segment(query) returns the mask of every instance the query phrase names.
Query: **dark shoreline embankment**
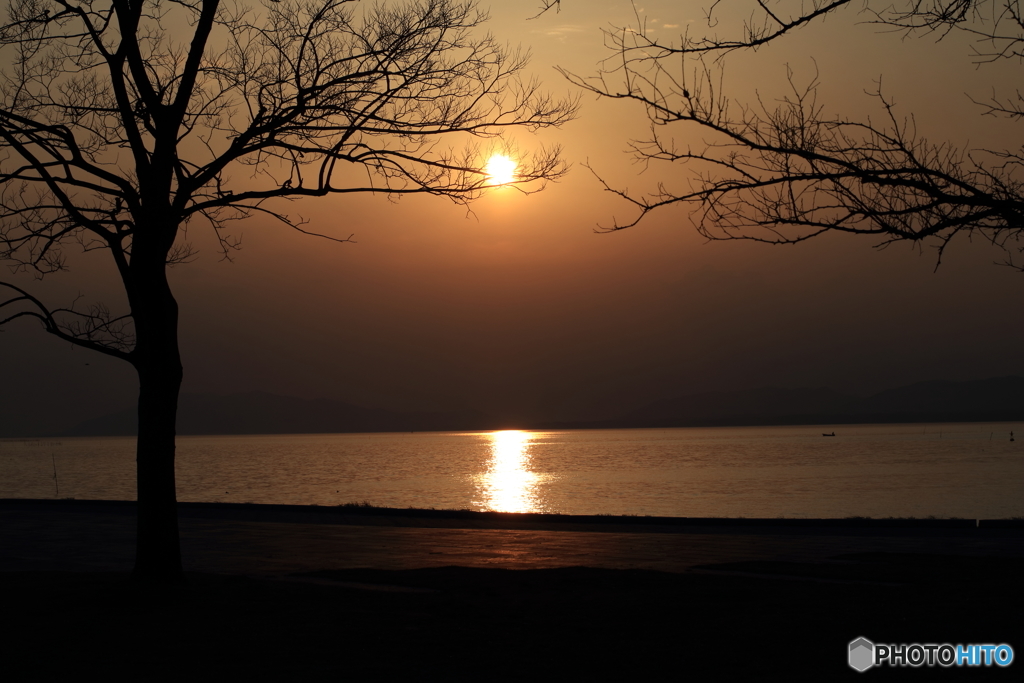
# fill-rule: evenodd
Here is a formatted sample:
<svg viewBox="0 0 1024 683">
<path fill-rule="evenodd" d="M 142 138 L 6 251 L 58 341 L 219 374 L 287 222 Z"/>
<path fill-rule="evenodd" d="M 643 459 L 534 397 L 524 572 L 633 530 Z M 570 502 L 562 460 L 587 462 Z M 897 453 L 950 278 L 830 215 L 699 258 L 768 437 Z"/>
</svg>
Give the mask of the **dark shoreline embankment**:
<svg viewBox="0 0 1024 683">
<path fill-rule="evenodd" d="M 39 680 L 68 680 L 96 670 L 109 679 L 328 680 L 448 681 L 599 680 L 862 680 L 847 664 L 847 644 L 861 636 L 877 643 L 1008 643 L 1023 652 L 1024 521 L 1018 520 L 713 519 L 548 515 L 386 508 L 180 503 L 182 546 L 188 570 L 184 584 L 156 586 L 127 581 L 134 550 L 134 503 L 128 501 L 0 500 L 0 573 L 5 585 L 5 668 Z M 973 681 L 1013 677 L 1006 668 L 978 667 L 962 673 Z M 868 674 L 934 678 L 942 670 L 896 668 Z"/>
<path fill-rule="evenodd" d="M 571 528 L 578 531 L 655 532 L 691 532 L 698 530 L 727 533 L 731 530 L 754 531 L 758 529 L 775 532 L 784 531 L 817 530 L 830 533 L 853 531 L 882 533 L 901 530 L 909 532 L 1024 529 L 1024 518 L 1002 519 L 926 518 L 874 518 L 860 517 L 838 518 L 715 518 L 632 515 L 589 515 L 479 511 L 463 509 L 397 508 L 364 504 L 346 504 L 334 506 L 214 502 L 178 502 L 179 517 L 314 524 L 353 524 L 401 526 L 430 526 L 508 529 L 550 529 Z M 76 499 L 0 499 L 0 510 L 45 509 L 72 513 L 76 511 L 126 515 L 135 515 L 135 501 Z"/>
</svg>

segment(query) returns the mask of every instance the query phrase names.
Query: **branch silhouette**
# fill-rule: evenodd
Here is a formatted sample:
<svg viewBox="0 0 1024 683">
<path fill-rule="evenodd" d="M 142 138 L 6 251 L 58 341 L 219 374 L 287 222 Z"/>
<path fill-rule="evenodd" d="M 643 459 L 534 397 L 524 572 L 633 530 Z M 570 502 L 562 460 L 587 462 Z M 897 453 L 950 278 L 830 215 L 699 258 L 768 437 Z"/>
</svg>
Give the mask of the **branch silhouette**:
<svg viewBox="0 0 1024 683">
<path fill-rule="evenodd" d="M 605 189 L 620 196 L 637 210 L 632 219 L 614 222 L 601 230 L 618 230 L 634 226 L 656 209 L 675 204 L 692 206 L 698 231 L 709 239 L 743 239 L 774 243 L 796 243 L 830 231 L 879 235 L 881 248 L 898 240 L 936 244 L 939 264 L 946 247 L 957 234 L 983 238 L 1001 250 L 1004 264 L 1024 270 L 1024 182 L 1021 152 L 1011 149 L 960 149 L 945 141 L 932 142 L 918 132 L 913 115 L 901 116 L 879 80 L 873 92 L 881 115 L 877 120 L 857 120 L 829 114 L 817 97 L 818 76 L 799 86 L 789 71 L 789 93 L 777 102 L 736 103 L 723 93 L 723 71 L 730 53 L 766 47 L 845 9 L 849 0 L 819 0 L 809 3 L 755 2 L 741 4 L 750 11 L 736 35 L 719 35 L 717 15 L 728 3 L 715 1 L 706 12 L 709 35 L 693 37 L 687 32 L 676 45 L 658 39 L 648 32 L 638 12 L 636 26 L 606 30 L 605 42 L 612 54 L 593 76 L 582 76 L 562 70 L 563 75 L 579 87 L 604 97 L 642 103 L 650 126 L 650 138 L 631 142 L 631 154 L 645 167 L 680 163 L 691 170 L 689 183 L 660 182 L 653 193 L 640 196 L 602 181 Z M 915 0 L 878 11 L 866 8 L 867 21 L 905 34 L 944 36 L 955 30 L 977 38 L 972 56 L 980 62 L 1019 57 L 1024 31 L 1014 0 Z M 982 104 L 982 114 L 1019 118 L 1024 114 L 1019 94 Z M 702 145 L 679 145 L 675 137 L 687 125 L 706 134 Z"/>
<path fill-rule="evenodd" d="M 198 252 L 185 238 L 185 227 L 204 222 L 213 231 L 224 259 L 241 246 L 232 224 L 259 214 L 298 232 L 345 243 L 352 235 L 317 228 L 283 210 L 279 200 L 354 193 L 431 194 L 463 205 L 491 186 L 483 167 L 489 147 L 511 145 L 505 133 L 558 126 L 576 116 L 577 101 L 554 99 L 522 75 L 529 55 L 478 31 L 488 17 L 470 0 L 431 0 L 373 4 L 351 0 L 288 0 L 257 2 L 217 0 L 11 0 L 0 30 L 0 131 L 0 256 L 15 272 L 44 277 L 68 269 L 70 252 L 100 250 L 108 254 L 127 295 L 128 311 L 114 314 L 101 304 L 50 307 L 15 281 L 1 282 L 0 324 L 27 317 L 62 340 L 131 362 L 139 376 L 138 497 L 139 519 L 136 577 L 175 578 L 181 576 L 173 472 L 176 405 L 182 372 L 177 336 L 178 306 L 167 280 L 166 268 L 194 260 Z M 537 189 L 567 172 L 558 148 L 540 148 L 521 160 L 515 185 Z"/>
</svg>

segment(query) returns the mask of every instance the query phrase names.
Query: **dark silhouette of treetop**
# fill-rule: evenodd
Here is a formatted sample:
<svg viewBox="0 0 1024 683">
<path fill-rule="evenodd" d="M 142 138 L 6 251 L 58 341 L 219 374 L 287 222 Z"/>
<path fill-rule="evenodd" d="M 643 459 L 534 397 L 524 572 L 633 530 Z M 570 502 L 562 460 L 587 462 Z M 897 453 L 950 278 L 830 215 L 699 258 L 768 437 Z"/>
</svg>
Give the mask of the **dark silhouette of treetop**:
<svg viewBox="0 0 1024 683">
<path fill-rule="evenodd" d="M 492 184 L 484 170 L 486 152 L 509 146 L 504 131 L 557 126 L 573 117 L 576 103 L 547 97 L 535 82 L 520 78 L 528 57 L 478 30 L 487 18 L 471 1 L 431 0 L 375 4 L 341 0 L 285 0 L 260 3 L 207 0 L 11 0 L 0 36 L 0 254 L 16 270 L 43 276 L 68 268 L 68 255 L 78 249 L 106 251 L 123 284 L 131 310 L 113 313 L 102 305 L 52 307 L 15 282 L 0 282 L 0 323 L 31 317 L 60 339 L 131 362 L 139 375 L 138 495 L 139 523 L 136 575 L 174 577 L 180 573 L 173 470 L 175 413 L 182 372 L 177 337 L 177 305 L 166 278 L 167 267 L 196 257 L 183 228 L 212 228 L 225 257 L 238 246 L 231 222 L 261 213 L 297 231 L 346 242 L 348 233 L 328 234 L 283 211 L 278 199 L 348 193 L 431 194 L 466 203 Z M 557 149 L 542 149 L 520 161 L 513 184 L 527 191 L 566 172 Z"/>
<path fill-rule="evenodd" d="M 607 229 L 616 230 L 634 226 L 652 211 L 675 204 L 692 206 L 698 232 L 710 239 L 743 239 L 774 243 L 795 243 L 831 231 L 877 235 L 882 246 L 898 241 L 936 244 L 939 256 L 955 236 L 981 237 L 1001 250 L 1005 263 L 1021 270 L 1024 247 L 1024 155 L 1019 148 L 963 149 L 945 141 L 931 142 L 918 132 L 913 118 L 897 111 L 880 82 L 875 92 L 880 117 L 862 120 L 831 114 L 818 97 L 818 76 L 801 86 L 790 71 L 788 96 L 738 104 L 723 92 L 722 72 L 731 54 L 758 49 L 761 60 L 771 52 L 766 49 L 820 23 L 824 17 L 854 10 L 849 0 L 815 0 L 808 2 L 743 0 L 706 4 L 707 29 L 689 28 L 673 41 L 648 30 L 638 12 L 636 26 L 606 30 L 606 44 L 613 53 L 594 77 L 562 72 L 578 86 L 602 96 L 639 102 L 645 107 L 651 135 L 630 145 L 633 155 L 661 178 L 654 192 L 643 196 L 604 184 L 636 208 L 634 216 Z M 878 9 L 858 4 L 859 18 L 905 38 L 920 36 L 940 38 L 956 31 L 974 39 L 972 59 L 981 63 L 1022 57 L 1024 23 L 1016 0 L 912 0 Z M 979 114 L 1020 119 L 1024 114 L 1020 93 L 996 93 L 990 102 L 979 103 Z M 746 18 L 738 23 L 727 21 L 728 14 Z M 690 171 L 688 176 L 678 173 L 680 163 Z"/>
</svg>

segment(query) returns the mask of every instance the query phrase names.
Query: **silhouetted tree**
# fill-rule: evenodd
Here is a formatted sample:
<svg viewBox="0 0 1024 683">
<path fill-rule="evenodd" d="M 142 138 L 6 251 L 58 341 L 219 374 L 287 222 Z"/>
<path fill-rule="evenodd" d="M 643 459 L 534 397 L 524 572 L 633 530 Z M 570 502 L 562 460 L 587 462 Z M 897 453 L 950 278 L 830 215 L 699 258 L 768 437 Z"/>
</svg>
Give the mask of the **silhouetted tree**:
<svg viewBox="0 0 1024 683">
<path fill-rule="evenodd" d="M 830 116 L 816 98 L 817 78 L 806 87 L 796 87 L 790 73 L 791 94 L 780 101 L 736 105 L 721 91 L 721 72 L 726 56 L 789 39 L 827 16 L 849 9 L 850 0 L 758 0 L 708 3 L 708 36 L 692 36 L 692 28 L 675 43 L 654 38 L 638 16 L 637 26 L 606 31 L 606 44 L 613 52 L 596 76 L 583 77 L 562 71 L 574 83 L 602 96 L 643 103 L 651 126 L 651 138 L 632 142 L 632 151 L 643 164 L 680 163 L 692 168 L 691 183 L 661 182 L 653 194 L 641 196 L 604 185 L 639 209 L 635 219 L 611 225 L 609 231 L 631 227 L 658 208 L 674 204 L 694 205 L 697 229 L 709 239 L 745 239 L 773 243 L 796 243 L 830 231 L 878 235 L 882 246 L 897 241 L 936 241 L 939 260 L 953 236 L 980 236 L 1003 250 L 1007 264 L 1024 270 L 1019 254 L 1024 250 L 1024 151 L 1018 148 L 962 150 L 946 142 L 932 143 L 917 133 L 912 119 L 901 119 L 880 87 L 875 94 L 885 115 L 880 123 Z M 869 20 L 904 35 L 966 33 L 975 38 L 976 60 L 984 63 L 1024 56 L 1024 19 L 1016 0 L 907 0 L 881 10 L 863 9 Z M 1018 92 L 980 104 L 980 114 L 1024 118 L 1024 100 Z M 735 36 L 720 37 L 718 16 L 727 12 L 748 17 Z M 677 142 L 682 136 L 689 140 L 705 138 L 703 145 Z M 557 0 L 545 0 L 542 10 L 558 6 Z"/>
<path fill-rule="evenodd" d="M 132 363 L 139 378 L 137 464 L 138 523 L 136 577 L 176 578 L 181 572 L 174 477 L 175 417 L 182 372 L 177 336 L 178 307 L 166 277 L 168 266 L 190 260 L 195 252 L 184 239 L 184 225 L 203 221 L 215 231 L 224 255 L 239 245 L 227 230 L 231 221 L 262 213 L 304 234 L 305 226 L 278 210 L 271 199 L 362 192 L 393 195 L 426 193 L 465 203 L 488 185 L 479 148 L 452 153 L 451 145 L 484 138 L 499 146 L 503 129 L 556 126 L 574 116 L 575 103 L 550 99 L 532 82 L 519 80 L 527 57 L 473 31 L 487 19 L 472 1 L 436 0 L 372 4 L 342 0 L 271 0 L 265 3 L 222 0 L 11 0 L 0 36 L 3 70 L 0 76 L 0 255 L 18 269 L 44 276 L 65 269 L 68 246 L 107 251 L 126 291 L 129 311 L 117 314 L 100 305 L 52 307 L 12 281 L 0 284 L 11 295 L 0 301 L 0 323 L 23 317 L 38 319 L 46 331 L 66 341 Z M 555 148 L 521 161 L 516 184 L 556 178 L 566 170 Z"/>
</svg>

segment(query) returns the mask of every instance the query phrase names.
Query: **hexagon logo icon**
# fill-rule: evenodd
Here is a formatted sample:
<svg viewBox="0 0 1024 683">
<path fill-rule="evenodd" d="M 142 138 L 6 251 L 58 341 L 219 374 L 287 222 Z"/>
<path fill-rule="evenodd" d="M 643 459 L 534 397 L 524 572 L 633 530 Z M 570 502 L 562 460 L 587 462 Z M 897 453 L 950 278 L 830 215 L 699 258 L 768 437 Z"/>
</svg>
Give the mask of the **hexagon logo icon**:
<svg viewBox="0 0 1024 683">
<path fill-rule="evenodd" d="M 861 673 L 874 665 L 874 644 L 865 638 L 860 637 L 849 643 L 848 662 L 850 667 Z"/>
</svg>

